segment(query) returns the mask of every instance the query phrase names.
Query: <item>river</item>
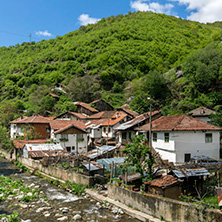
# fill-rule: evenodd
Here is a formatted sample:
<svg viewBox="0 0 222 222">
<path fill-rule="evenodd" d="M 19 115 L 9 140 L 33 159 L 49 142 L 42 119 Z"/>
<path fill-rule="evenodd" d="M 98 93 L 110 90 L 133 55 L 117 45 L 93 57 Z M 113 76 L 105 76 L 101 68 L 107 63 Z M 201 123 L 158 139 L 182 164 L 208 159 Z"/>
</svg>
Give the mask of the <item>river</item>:
<svg viewBox="0 0 222 222">
<path fill-rule="evenodd" d="M 100 206 L 102 205 L 88 197 L 79 197 L 60 188 L 49 182 L 45 179 L 40 178 L 34 175 L 30 175 L 28 172 L 20 173 L 18 168 L 13 164 L 5 159 L 0 157 L 0 175 L 9 176 L 16 180 L 22 179 L 25 184 L 29 187 L 38 187 L 42 195 L 46 197 L 43 199 L 39 199 L 26 203 L 21 203 L 16 200 L 12 198 L 0 203 L 0 214 L 11 214 L 15 211 L 19 213 L 19 217 L 23 220 L 28 220 L 32 222 L 44 222 L 67 221 L 75 221 L 73 216 L 79 215 L 82 217 L 81 221 L 96 222 L 104 221 L 133 222 L 138 222 L 138 220 L 129 216 L 125 214 L 117 214 L 108 209 Z"/>
</svg>

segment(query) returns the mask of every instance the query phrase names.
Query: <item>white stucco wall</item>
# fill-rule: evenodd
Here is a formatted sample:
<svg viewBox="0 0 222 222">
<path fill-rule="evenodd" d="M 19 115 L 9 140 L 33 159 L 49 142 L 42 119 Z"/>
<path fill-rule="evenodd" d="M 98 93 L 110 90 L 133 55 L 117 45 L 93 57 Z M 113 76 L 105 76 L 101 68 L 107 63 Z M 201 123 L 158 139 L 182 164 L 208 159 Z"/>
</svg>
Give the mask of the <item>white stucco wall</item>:
<svg viewBox="0 0 222 222">
<path fill-rule="evenodd" d="M 170 132 L 169 135 L 169 142 L 165 142 L 165 140 L 164 133 L 168 133 L 169 132 L 157 132 L 157 139 L 156 143 L 152 138 L 152 145 L 155 149 L 158 153 L 159 152 L 163 160 L 168 160 L 175 163 L 176 161 L 175 143 L 175 137 L 174 132 Z"/>
<path fill-rule="evenodd" d="M 102 127 L 102 137 L 104 138 L 108 138 L 106 137 L 110 138 L 114 137 L 114 131 L 112 127 L 110 127 L 109 126 L 110 130 L 109 134 L 108 131 L 108 127 L 107 127 Z M 104 128 L 105 128 L 105 132 L 104 133 Z M 107 137 L 107 132 L 108 134 L 108 135 Z"/>
<path fill-rule="evenodd" d="M 101 128 L 97 128 L 89 130 L 91 131 L 89 135 L 90 135 L 91 138 L 101 138 L 102 136 L 102 132 Z"/>
<path fill-rule="evenodd" d="M 84 153 L 88 151 L 88 147 L 87 136 L 89 134 L 82 134 L 83 136 L 83 141 L 79 141 L 78 143 L 77 136 L 79 134 L 68 134 L 68 141 L 60 141 L 60 138 L 62 138 L 62 135 L 60 134 L 56 134 L 55 137 L 56 142 L 60 144 L 64 149 L 67 147 L 71 147 L 71 152 L 75 152 L 75 154 L 78 150 L 78 153 Z"/>
<path fill-rule="evenodd" d="M 191 157 L 199 155 L 202 155 L 210 157 L 214 159 L 219 159 L 220 141 L 220 134 L 219 132 L 211 131 L 204 132 L 200 131 L 192 131 L 188 132 L 185 132 L 175 133 L 176 137 L 175 138 L 177 157 L 176 158 L 176 162 L 184 162 L 184 154 L 186 153 L 190 153 Z M 208 133 L 212 133 L 212 142 L 210 143 L 206 143 L 205 140 L 205 134 Z"/>
<path fill-rule="evenodd" d="M 164 132 L 157 132 L 157 142 L 152 141 L 152 146 L 159 152 L 161 156 L 164 160 L 168 160 L 175 163 L 183 163 L 185 158 L 185 154 L 191 154 L 191 159 L 193 156 L 202 155 L 207 156 L 215 159 L 219 159 L 219 155 L 220 143 L 219 137 L 220 133 L 215 131 L 209 131 L 205 132 L 201 131 L 175 131 L 173 132 L 169 132 L 169 142 L 165 142 L 164 139 Z M 205 143 L 205 134 L 208 133 L 212 133 L 213 142 L 209 143 Z"/>
<path fill-rule="evenodd" d="M 10 127 L 10 138 L 12 139 L 16 138 L 17 132 L 17 128 L 16 124 L 11 124 Z"/>
</svg>

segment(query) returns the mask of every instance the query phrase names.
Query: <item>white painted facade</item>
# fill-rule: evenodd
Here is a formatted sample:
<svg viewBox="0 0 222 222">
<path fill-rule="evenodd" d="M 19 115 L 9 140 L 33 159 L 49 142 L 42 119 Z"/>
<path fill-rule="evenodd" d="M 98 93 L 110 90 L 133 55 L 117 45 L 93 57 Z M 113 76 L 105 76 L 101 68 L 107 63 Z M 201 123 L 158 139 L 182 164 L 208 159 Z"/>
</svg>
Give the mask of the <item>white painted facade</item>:
<svg viewBox="0 0 222 222">
<path fill-rule="evenodd" d="M 98 139 L 102 137 L 102 129 L 98 127 L 94 127 L 96 128 L 90 128 L 90 135 L 89 133 L 90 138 L 93 138 Z"/>
<path fill-rule="evenodd" d="M 185 154 L 190 155 L 190 157 L 202 155 L 207 156 L 214 159 L 219 159 L 220 141 L 220 131 L 209 131 L 205 132 L 201 131 L 167 131 L 165 132 L 157 132 L 157 141 L 152 141 L 152 145 L 158 153 L 159 152 L 163 160 L 168 160 L 174 163 L 185 163 Z M 205 140 L 206 134 L 212 134 L 212 142 L 206 142 Z M 169 133 L 169 142 L 166 142 L 164 133 Z M 152 133 L 152 137 L 154 137 L 153 135 Z"/>
<path fill-rule="evenodd" d="M 14 139 L 18 136 L 24 136 L 24 131 L 20 126 L 16 126 L 18 125 L 13 123 L 10 125 L 10 138 L 13 139 Z"/>
<path fill-rule="evenodd" d="M 110 127 L 106 126 L 103 126 L 102 129 L 102 137 L 104 138 L 108 137 L 109 138 L 113 138 L 114 136 L 114 132 L 113 128 L 109 126 Z"/>
<path fill-rule="evenodd" d="M 54 134 L 55 139 L 56 143 L 59 143 L 62 147 L 63 149 L 67 149 L 68 152 L 80 153 L 84 153 L 88 151 L 88 141 L 87 135 L 89 134 Z"/>
</svg>

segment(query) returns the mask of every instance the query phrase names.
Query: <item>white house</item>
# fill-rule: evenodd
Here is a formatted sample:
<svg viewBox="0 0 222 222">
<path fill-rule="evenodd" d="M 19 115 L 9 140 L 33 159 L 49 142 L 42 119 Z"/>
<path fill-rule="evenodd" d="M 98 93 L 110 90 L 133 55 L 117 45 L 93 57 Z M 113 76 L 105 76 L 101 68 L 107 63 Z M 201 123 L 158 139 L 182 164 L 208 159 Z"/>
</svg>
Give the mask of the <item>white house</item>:
<svg viewBox="0 0 222 222">
<path fill-rule="evenodd" d="M 116 133 L 115 127 L 116 127 L 123 123 L 127 121 L 128 117 L 127 119 L 127 114 L 124 114 L 120 112 L 116 112 L 111 118 L 107 118 L 101 125 L 102 133 L 102 137 L 105 138 L 114 138 L 115 136 L 115 131 Z"/>
<path fill-rule="evenodd" d="M 88 135 L 86 130 L 82 128 L 81 129 L 81 125 L 77 126 L 79 125 L 70 124 L 54 132 L 56 143 L 59 143 L 63 148 L 67 150 L 67 152 L 73 152 L 77 154 L 82 153 L 84 153 L 88 151 Z"/>
<path fill-rule="evenodd" d="M 152 122 L 152 145 L 155 149 L 161 156 L 163 160 L 168 160 L 174 163 L 180 163 L 189 162 L 192 157 L 202 155 L 210 157 L 214 159 L 219 159 L 220 141 L 220 133 L 222 130 L 222 128 L 218 127 L 186 115 L 175 115 L 171 116 L 169 115 L 167 116 L 163 116 L 157 119 Z M 149 124 L 144 124 L 140 129 L 142 132 L 149 131 Z"/>
</svg>

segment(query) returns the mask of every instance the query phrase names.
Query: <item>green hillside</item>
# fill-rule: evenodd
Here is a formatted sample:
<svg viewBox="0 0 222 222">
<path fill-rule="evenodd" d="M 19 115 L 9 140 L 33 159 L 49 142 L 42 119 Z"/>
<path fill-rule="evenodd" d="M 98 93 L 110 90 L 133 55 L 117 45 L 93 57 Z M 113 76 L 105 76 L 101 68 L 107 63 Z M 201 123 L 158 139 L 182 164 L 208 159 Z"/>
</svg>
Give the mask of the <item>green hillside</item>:
<svg viewBox="0 0 222 222">
<path fill-rule="evenodd" d="M 194 108 L 199 105 L 206 104 L 212 108 L 221 104 L 221 100 L 217 98 L 217 93 L 221 92 L 220 81 L 222 69 L 221 58 L 221 50 L 219 45 L 222 30 L 219 25 L 197 23 L 170 16 L 148 12 L 137 12 L 104 19 L 93 25 L 82 26 L 76 31 L 67 34 L 67 35 L 46 41 L 26 43 L 14 46 L 0 48 L 0 101 L 3 107 L 11 104 L 18 112 L 26 108 L 27 114 L 36 113 L 41 113 L 47 110 L 57 113 L 74 108 L 71 102 L 79 100 L 90 103 L 93 99 L 103 98 L 115 106 L 121 105 L 126 102 L 130 102 L 132 109 L 142 112 L 148 108 L 146 99 L 148 95 L 155 99 L 154 103 L 159 104 L 165 112 L 184 112 L 190 108 Z M 63 83 L 66 93 L 52 89 L 57 83 Z M 59 102 L 50 96 L 49 92 L 60 95 Z M 207 85 L 202 78 L 206 79 L 211 76 Z M 208 48 L 203 51 L 196 51 L 207 46 Z M 178 75 L 178 70 L 182 70 L 182 76 Z M 204 54 L 205 58 L 199 59 Z M 204 77 L 201 76 L 204 69 Z"/>
</svg>

